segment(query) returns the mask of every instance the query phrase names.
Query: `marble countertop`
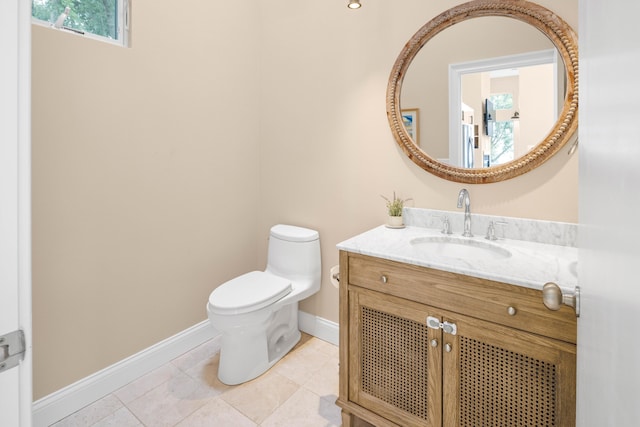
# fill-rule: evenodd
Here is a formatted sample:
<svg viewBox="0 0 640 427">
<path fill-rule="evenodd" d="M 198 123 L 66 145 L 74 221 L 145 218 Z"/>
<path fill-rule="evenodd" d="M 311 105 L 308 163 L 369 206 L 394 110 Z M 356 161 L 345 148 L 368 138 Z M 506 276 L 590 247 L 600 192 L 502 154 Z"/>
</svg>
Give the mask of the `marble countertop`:
<svg viewBox="0 0 640 427">
<path fill-rule="evenodd" d="M 571 290 L 578 284 L 577 271 L 578 252 L 576 247 L 511 239 L 499 239 L 490 243 L 509 251 L 511 256 L 499 259 L 463 258 L 426 255 L 424 251 L 410 243 L 413 238 L 444 236 L 438 229 L 412 226 L 394 230 L 383 225 L 339 243 L 336 248 L 346 251 L 421 266 L 537 289 L 541 289 L 546 282 L 554 282 L 566 290 Z M 479 244 L 489 243 L 481 234 L 471 238 Z M 464 239 L 459 233 L 453 233 L 452 237 Z"/>
</svg>

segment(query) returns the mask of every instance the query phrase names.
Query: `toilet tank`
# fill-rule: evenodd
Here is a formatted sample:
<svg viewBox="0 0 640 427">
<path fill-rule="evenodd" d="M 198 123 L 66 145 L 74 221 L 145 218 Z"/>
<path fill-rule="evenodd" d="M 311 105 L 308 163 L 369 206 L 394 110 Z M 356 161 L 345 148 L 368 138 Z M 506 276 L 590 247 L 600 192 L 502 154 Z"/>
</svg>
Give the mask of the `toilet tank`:
<svg viewBox="0 0 640 427">
<path fill-rule="evenodd" d="M 289 225 L 279 224 L 273 226 L 270 232 L 268 248 L 267 271 L 279 276 L 293 280 L 303 280 L 308 279 L 315 283 L 319 286 L 321 271 L 321 262 L 319 234 L 316 230 Z"/>
</svg>

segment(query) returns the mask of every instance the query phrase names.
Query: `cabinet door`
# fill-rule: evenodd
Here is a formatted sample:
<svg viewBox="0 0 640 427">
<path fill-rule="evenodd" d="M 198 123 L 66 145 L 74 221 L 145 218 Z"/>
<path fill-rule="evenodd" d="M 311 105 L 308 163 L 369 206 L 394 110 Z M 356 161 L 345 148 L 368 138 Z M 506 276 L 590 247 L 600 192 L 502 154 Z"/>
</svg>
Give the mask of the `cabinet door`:
<svg viewBox="0 0 640 427">
<path fill-rule="evenodd" d="M 399 298 L 362 289 L 349 291 L 350 316 L 349 337 L 349 400 L 382 416 L 393 423 L 403 426 L 423 426 L 432 427 L 441 426 L 442 382 L 442 358 L 441 347 L 442 331 L 427 328 L 426 318 L 434 315 L 431 308 Z"/>
<path fill-rule="evenodd" d="M 443 339 L 443 405 L 443 426 L 450 427 L 534 426 L 539 427 L 554 426 L 558 427 L 575 426 L 575 385 L 576 345 L 520 331 L 472 318 L 453 315 L 444 319 L 457 325 L 457 335 L 444 334 Z"/>
</svg>

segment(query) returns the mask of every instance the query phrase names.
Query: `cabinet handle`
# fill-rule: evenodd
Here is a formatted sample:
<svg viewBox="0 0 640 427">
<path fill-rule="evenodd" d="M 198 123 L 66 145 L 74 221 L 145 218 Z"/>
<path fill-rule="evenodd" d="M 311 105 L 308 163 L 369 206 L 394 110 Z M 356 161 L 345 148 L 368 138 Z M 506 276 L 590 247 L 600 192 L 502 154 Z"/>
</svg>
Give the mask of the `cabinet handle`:
<svg viewBox="0 0 640 427">
<path fill-rule="evenodd" d="M 432 339 L 430 343 L 433 348 L 434 346 L 434 348 L 438 346 L 438 341 L 436 339 Z"/>
<path fill-rule="evenodd" d="M 511 316 L 515 316 L 517 312 L 516 308 L 512 306 L 509 306 L 507 310 L 507 313 Z"/>
<path fill-rule="evenodd" d="M 574 308 L 577 317 L 580 317 L 580 290 L 578 286 L 576 286 L 574 292 L 564 293 L 556 283 L 548 282 L 543 287 L 542 293 L 544 305 L 549 309 L 554 311 L 559 310 L 562 304 L 570 306 Z"/>
<path fill-rule="evenodd" d="M 386 275 L 382 275 L 381 278 L 382 283 L 386 283 L 384 284 L 388 283 L 388 277 Z"/>
<path fill-rule="evenodd" d="M 448 353 L 452 351 L 452 347 L 450 343 L 447 343 L 445 346 L 445 351 Z"/>
</svg>

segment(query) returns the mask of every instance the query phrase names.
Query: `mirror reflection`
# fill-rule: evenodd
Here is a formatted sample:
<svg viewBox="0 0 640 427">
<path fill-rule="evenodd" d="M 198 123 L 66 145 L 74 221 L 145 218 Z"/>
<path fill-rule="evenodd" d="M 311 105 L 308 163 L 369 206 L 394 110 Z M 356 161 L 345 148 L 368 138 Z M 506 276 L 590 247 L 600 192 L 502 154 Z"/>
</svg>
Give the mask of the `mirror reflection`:
<svg viewBox="0 0 640 427">
<path fill-rule="evenodd" d="M 508 163 L 525 155 L 544 139 L 556 122 L 565 100 L 566 86 L 566 73 L 562 59 L 554 45 L 541 31 L 525 22 L 508 17 L 498 16 L 483 16 L 460 22 L 440 32 L 426 43 L 414 57 L 405 75 L 400 96 L 401 113 L 406 130 L 417 146 L 432 158 L 444 164 L 462 168 L 483 168 Z"/>
</svg>

